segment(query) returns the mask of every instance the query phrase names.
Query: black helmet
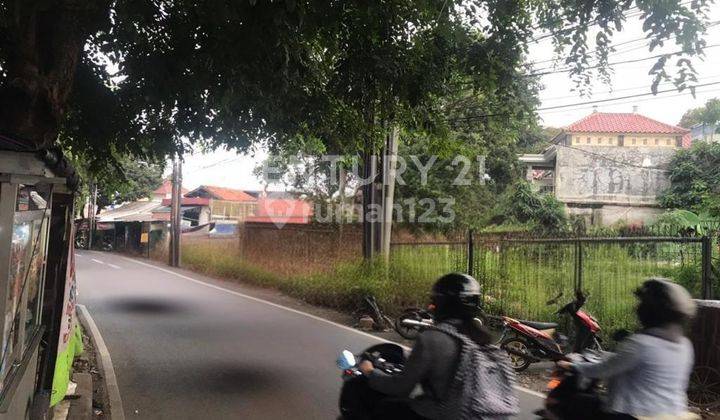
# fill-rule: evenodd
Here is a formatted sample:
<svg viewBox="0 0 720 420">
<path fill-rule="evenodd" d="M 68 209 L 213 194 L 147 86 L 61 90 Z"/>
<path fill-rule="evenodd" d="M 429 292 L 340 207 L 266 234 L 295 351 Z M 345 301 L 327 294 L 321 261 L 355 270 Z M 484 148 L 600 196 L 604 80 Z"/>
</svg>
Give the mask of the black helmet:
<svg viewBox="0 0 720 420">
<path fill-rule="evenodd" d="M 638 318 L 643 326 L 647 328 L 661 326 L 673 323 L 683 323 L 693 318 L 696 311 L 696 306 L 689 292 L 682 286 L 664 278 L 651 278 L 647 280 L 636 290 L 635 294 L 639 301 L 637 309 Z"/>
<path fill-rule="evenodd" d="M 437 280 L 432 289 L 432 302 L 435 306 L 435 315 L 438 320 L 450 318 L 456 318 L 465 320 L 471 319 L 476 315 L 480 301 L 481 289 L 479 283 L 472 276 L 460 273 L 451 273 L 443 276 Z"/>
</svg>

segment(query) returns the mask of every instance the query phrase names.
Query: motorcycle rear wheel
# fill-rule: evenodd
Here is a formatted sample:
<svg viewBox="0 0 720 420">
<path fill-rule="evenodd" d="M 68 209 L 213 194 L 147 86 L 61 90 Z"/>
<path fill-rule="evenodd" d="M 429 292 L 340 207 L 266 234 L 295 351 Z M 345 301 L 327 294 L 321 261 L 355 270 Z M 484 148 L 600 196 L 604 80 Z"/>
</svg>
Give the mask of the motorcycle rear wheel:
<svg viewBox="0 0 720 420">
<path fill-rule="evenodd" d="M 510 364 L 516 372 L 521 372 L 528 368 L 532 362 L 530 358 L 523 357 L 517 353 L 529 354 L 530 352 L 528 343 L 524 338 L 518 337 L 511 337 L 502 341 L 500 347 L 505 350 L 510 349 L 514 351 L 514 353 L 507 352 L 510 358 Z"/>
<path fill-rule="evenodd" d="M 394 326 L 396 331 L 404 338 L 410 340 L 415 340 L 420 333 L 421 332 L 421 328 L 413 326 L 407 326 L 402 324 L 403 320 L 407 319 L 417 321 L 422 321 L 423 318 L 419 310 L 407 310 L 395 320 Z"/>
</svg>

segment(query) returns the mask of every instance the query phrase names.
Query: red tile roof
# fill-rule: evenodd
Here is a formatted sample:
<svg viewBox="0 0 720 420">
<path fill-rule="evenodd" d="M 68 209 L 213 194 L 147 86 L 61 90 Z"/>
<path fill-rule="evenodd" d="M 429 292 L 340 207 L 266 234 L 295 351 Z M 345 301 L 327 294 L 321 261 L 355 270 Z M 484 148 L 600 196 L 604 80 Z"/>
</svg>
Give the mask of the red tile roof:
<svg viewBox="0 0 720 420">
<path fill-rule="evenodd" d="M 690 130 L 657 121 L 639 114 L 633 113 L 607 113 L 595 112 L 570 125 L 564 129 L 568 132 L 594 132 L 617 133 L 642 133 L 665 134 L 674 134 L 683 135 L 690 132 Z"/>
<path fill-rule="evenodd" d="M 220 200 L 241 202 L 256 201 L 256 198 L 247 193 L 242 190 L 227 188 L 223 187 L 203 185 L 184 195 L 188 196 L 199 196 L 201 191 L 205 191 L 212 198 Z"/>
<path fill-rule="evenodd" d="M 310 203 L 302 200 L 290 199 L 280 199 L 260 198 L 254 215 L 247 218 L 246 222 L 294 224 L 309 224 L 313 214 L 313 209 Z"/>
<path fill-rule="evenodd" d="M 210 199 L 202 197 L 181 197 L 181 206 L 208 206 Z M 171 198 L 165 198 L 160 202 L 164 206 L 169 206 L 173 203 Z"/>
<path fill-rule="evenodd" d="M 161 186 L 152 192 L 157 195 L 161 195 L 171 194 L 172 192 L 172 184 L 171 180 L 164 180 Z M 189 191 L 185 188 L 181 188 L 181 194 L 185 194 Z"/>
</svg>

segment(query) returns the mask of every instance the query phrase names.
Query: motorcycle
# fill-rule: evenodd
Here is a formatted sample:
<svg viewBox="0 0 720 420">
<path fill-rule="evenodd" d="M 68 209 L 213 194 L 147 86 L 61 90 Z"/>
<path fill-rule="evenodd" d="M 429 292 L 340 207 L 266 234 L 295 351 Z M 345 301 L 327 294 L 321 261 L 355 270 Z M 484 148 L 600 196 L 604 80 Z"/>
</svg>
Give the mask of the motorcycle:
<svg viewBox="0 0 720 420">
<path fill-rule="evenodd" d="M 343 382 L 339 400 L 340 418 L 344 420 L 357 420 L 370 418 L 377 404 L 386 395 L 370 388 L 365 377 L 358 367 L 362 361 L 368 360 L 378 369 L 389 375 L 395 375 L 402 372 L 406 358 L 403 349 L 398 345 L 390 343 L 384 343 L 372 346 L 357 356 L 348 350 L 343 350 L 337 361 L 337 366 L 341 369 Z"/>
<path fill-rule="evenodd" d="M 547 387 L 547 393 L 544 408 L 534 413 L 542 420 L 572 420 L 581 418 L 590 420 L 604 418 L 599 380 L 586 378 L 574 371 L 556 367 L 552 372 Z M 598 362 L 603 356 L 603 350 L 587 350 L 582 353 L 573 353 L 568 355 L 563 359 L 572 362 L 584 361 L 589 362 Z M 689 411 L 671 418 L 678 420 L 700 420 L 700 416 Z M 631 334 L 626 330 L 618 330 L 612 336 L 613 340 L 619 343 Z M 644 420 L 665 420 L 670 418 L 666 415 L 639 417 Z"/>
<path fill-rule="evenodd" d="M 113 248 L 112 239 L 108 238 L 103 238 L 100 245 L 100 250 L 108 252 L 113 251 Z"/>
<path fill-rule="evenodd" d="M 427 310 L 415 308 L 408 309 L 395 320 L 395 330 L 402 336 L 407 339 L 412 340 L 416 339 L 420 332 L 429 327 L 434 325 L 435 321 L 432 312 L 435 306 L 430 304 Z M 492 330 L 499 331 L 504 331 L 504 317 L 490 315 L 486 313 L 479 307 L 475 318 L 480 324 L 487 327 Z"/>
<path fill-rule="evenodd" d="M 554 313 L 558 315 L 566 315 L 572 318 L 575 331 L 572 349 L 568 345 L 568 338 L 557 332 L 558 323 L 549 322 L 540 322 L 514 319 L 509 317 L 504 317 L 505 327 L 504 335 L 501 341 L 501 347 L 509 353 L 512 367 L 518 372 L 527 369 L 531 364 L 544 360 L 556 361 L 562 360 L 567 352 L 580 353 L 588 349 L 602 351 L 601 341 L 598 334 L 601 329 L 597 320 L 582 310 L 587 298 L 582 292 L 577 291 L 574 300 L 563 306 Z M 555 305 L 563 295 L 562 292 L 546 303 L 548 305 Z"/>
<path fill-rule="evenodd" d="M 599 396 L 599 380 L 585 378 L 572 371 L 556 367 L 553 371 L 547 386 L 547 394 L 544 408 L 534 413 L 542 420 L 559 420 L 583 418 L 590 418 L 594 415 L 601 413 L 602 408 Z M 591 350 L 585 353 L 568 355 L 564 360 L 571 361 L 596 361 L 601 356 L 600 352 Z"/>
<path fill-rule="evenodd" d="M 410 340 L 416 339 L 420 332 L 428 326 L 432 326 L 434 324 L 432 312 L 434 309 L 434 305 L 429 305 L 427 310 L 418 308 L 407 308 L 395 321 L 395 330 L 404 338 Z"/>
</svg>

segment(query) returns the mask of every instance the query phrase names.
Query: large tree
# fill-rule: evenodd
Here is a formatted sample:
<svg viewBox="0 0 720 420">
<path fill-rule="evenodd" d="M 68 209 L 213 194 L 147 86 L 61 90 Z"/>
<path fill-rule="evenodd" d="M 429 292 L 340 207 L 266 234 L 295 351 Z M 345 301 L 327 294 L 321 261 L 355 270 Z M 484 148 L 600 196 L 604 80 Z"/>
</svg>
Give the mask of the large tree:
<svg viewBox="0 0 720 420">
<path fill-rule="evenodd" d="M 574 79 L 582 84 L 595 72 L 608 76 L 607 57 L 611 50 L 611 37 L 631 15 L 641 15 L 651 48 L 670 42 L 678 44 L 682 53 L 663 56 L 652 69 L 656 82 L 672 79 L 682 88 L 694 83 L 694 73 L 687 57 L 701 53 L 707 0 L 693 2 L 537 0 L 457 0 L 346 2 L 322 0 L 286 1 L 162 0 L 1 0 L 0 13 L 0 129 L 30 147 L 48 147 L 61 135 L 67 148 L 87 152 L 98 161 L 122 154 L 160 155 L 184 148 L 188 141 L 243 148 L 260 137 L 280 145 L 288 135 L 311 131 L 327 141 L 353 147 L 381 136 L 381 121 L 403 119 L 418 125 L 442 122 L 426 118 L 436 98 L 462 84 L 499 98 L 513 98 L 517 78 L 530 71 L 519 64 L 537 32 L 553 39 L 558 51 L 569 50 L 565 60 Z M 513 108 L 477 109 L 478 114 L 512 114 Z M 668 62 L 678 64 L 674 75 L 664 71 Z M 596 34 L 590 41 L 587 34 L 591 26 Z"/>
<path fill-rule="evenodd" d="M 707 101 L 704 106 L 688 110 L 683 115 L 679 123 L 680 127 L 690 128 L 695 125 L 703 123 L 710 125 L 720 122 L 720 99 L 716 98 L 712 98 Z"/>
<path fill-rule="evenodd" d="M 669 176 L 671 184 L 667 190 L 660 196 L 660 201 L 663 206 L 668 208 L 690 210 L 700 214 L 710 215 L 714 217 L 720 216 L 720 165 L 720 143 L 695 142 L 692 148 L 679 151 L 673 158 L 669 167 Z"/>
</svg>

